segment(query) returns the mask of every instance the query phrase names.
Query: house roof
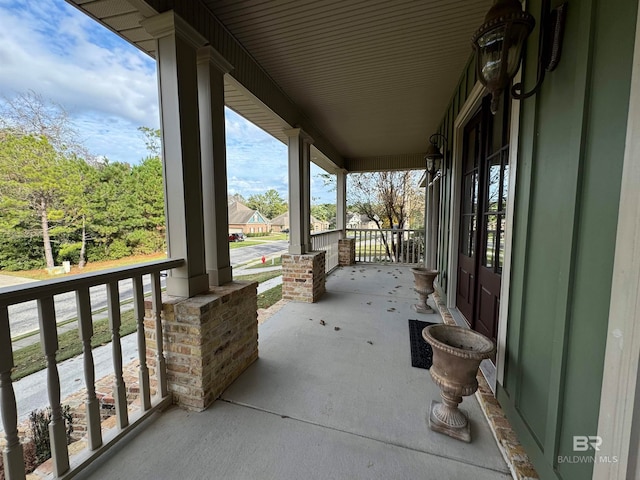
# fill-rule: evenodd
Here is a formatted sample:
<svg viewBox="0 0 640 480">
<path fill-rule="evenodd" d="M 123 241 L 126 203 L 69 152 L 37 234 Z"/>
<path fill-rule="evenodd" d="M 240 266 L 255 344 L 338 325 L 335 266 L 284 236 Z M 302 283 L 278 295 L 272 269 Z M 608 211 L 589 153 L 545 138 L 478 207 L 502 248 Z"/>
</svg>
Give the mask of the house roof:
<svg viewBox="0 0 640 480">
<path fill-rule="evenodd" d="M 256 210 L 254 210 L 239 202 L 234 200 L 229 202 L 228 207 L 229 224 L 245 224 L 249 223 L 256 213 L 259 215 L 259 221 L 254 223 L 268 223 L 262 214 Z"/>
<path fill-rule="evenodd" d="M 424 0 L 370 1 L 352 0 L 330 1 L 300 0 L 294 1 L 232 0 L 67 0 L 154 57 L 156 41 L 139 23 L 146 18 L 171 10 L 195 28 L 234 67 L 225 77 L 225 103 L 232 109 L 282 141 L 287 142 L 285 129 L 300 127 L 313 138 L 311 160 L 332 174 L 342 169 L 352 172 L 388 169 L 424 168 L 423 158 L 430 134 L 436 132 L 453 97 L 474 87 L 472 73 L 468 83 L 458 84 L 465 67 L 473 73 L 473 65 L 468 65 L 472 52 L 470 37 L 483 22 L 493 0 Z"/>
<path fill-rule="evenodd" d="M 286 212 L 280 215 L 279 215 L 270 221 L 271 225 L 285 226 L 289 224 L 289 212 Z M 325 224 L 329 222 L 316 219 L 312 214 L 310 218 L 310 223 L 323 223 Z"/>
<path fill-rule="evenodd" d="M 273 225 L 282 226 L 288 225 L 289 223 L 289 214 L 290 213 L 286 212 L 285 213 L 278 215 L 269 222 Z"/>
</svg>

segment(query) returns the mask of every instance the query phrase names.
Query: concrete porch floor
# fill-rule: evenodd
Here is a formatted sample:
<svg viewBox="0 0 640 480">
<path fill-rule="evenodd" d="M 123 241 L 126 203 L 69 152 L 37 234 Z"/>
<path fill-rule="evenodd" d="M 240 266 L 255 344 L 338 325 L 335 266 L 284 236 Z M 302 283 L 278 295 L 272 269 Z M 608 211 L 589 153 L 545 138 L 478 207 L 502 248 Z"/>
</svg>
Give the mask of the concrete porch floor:
<svg viewBox="0 0 640 480">
<path fill-rule="evenodd" d="M 432 381 L 427 370 L 412 368 L 410 361 L 408 318 L 434 322 L 441 321 L 439 315 L 419 315 L 410 308 L 417 298 L 412 289 L 413 279 L 408 266 L 357 265 L 338 269 L 327 278 L 327 292 L 317 304 L 289 303 L 259 328 L 260 358 L 205 412 L 195 413 L 173 408 L 158 415 L 77 478 L 108 479 L 271 479 L 501 479 L 512 478 L 474 396 L 465 398 L 461 406 L 470 416 L 473 443 L 466 444 L 429 430 L 426 419 L 431 399 L 439 399 L 439 391 Z"/>
</svg>

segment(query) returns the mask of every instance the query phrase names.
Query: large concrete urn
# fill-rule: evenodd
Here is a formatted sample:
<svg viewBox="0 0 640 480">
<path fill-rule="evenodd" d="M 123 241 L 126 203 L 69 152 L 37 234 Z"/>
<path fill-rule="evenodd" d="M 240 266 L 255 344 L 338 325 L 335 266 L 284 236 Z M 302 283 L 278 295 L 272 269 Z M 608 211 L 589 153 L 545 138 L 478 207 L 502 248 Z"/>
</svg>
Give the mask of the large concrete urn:
<svg viewBox="0 0 640 480">
<path fill-rule="evenodd" d="M 421 267 L 416 267 L 411 269 L 414 276 L 414 291 L 419 295 L 419 303 L 413 306 L 416 312 L 421 313 L 434 313 L 434 311 L 431 307 L 427 305 L 428 296 L 434 292 L 434 286 L 433 284 L 436 277 L 439 273 L 439 271 Z"/>
<path fill-rule="evenodd" d="M 422 332 L 424 340 L 432 346 L 433 356 L 433 363 L 430 369 L 431 376 L 434 382 L 441 390 L 442 402 L 432 400 L 429 418 L 429 427 L 433 430 L 466 442 L 472 441 L 468 419 L 458 406 L 462 401 L 462 397 L 472 395 L 478 388 L 476 377 L 480 363 L 484 359 L 491 357 L 495 351 L 495 347 L 492 341 L 483 335 L 472 330 L 457 326 L 441 324 L 427 326 Z"/>
</svg>

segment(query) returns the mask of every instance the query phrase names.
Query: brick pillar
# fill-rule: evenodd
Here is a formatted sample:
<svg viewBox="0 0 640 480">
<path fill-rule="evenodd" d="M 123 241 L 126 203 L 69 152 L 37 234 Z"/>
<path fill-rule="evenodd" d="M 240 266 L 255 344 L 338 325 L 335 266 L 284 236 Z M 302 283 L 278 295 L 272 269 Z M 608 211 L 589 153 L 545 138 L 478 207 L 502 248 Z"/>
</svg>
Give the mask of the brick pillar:
<svg viewBox="0 0 640 480">
<path fill-rule="evenodd" d="M 309 303 L 316 303 L 325 291 L 325 251 L 317 251 L 304 254 L 286 254 L 282 255 L 282 267 L 283 277 L 282 298 Z"/>
<path fill-rule="evenodd" d="M 169 392 L 173 395 L 174 403 L 190 410 L 202 411 L 206 408 L 252 363 L 258 358 L 257 307 L 257 283 L 232 282 L 191 298 L 163 297 L 163 330 Z M 147 356 L 150 368 L 155 370 L 155 325 L 152 319 L 151 300 L 144 303 L 146 311 L 145 330 L 147 341 Z"/>
<path fill-rule="evenodd" d="M 355 238 L 345 238 L 339 240 L 338 244 L 339 266 L 347 266 L 355 264 Z"/>
</svg>

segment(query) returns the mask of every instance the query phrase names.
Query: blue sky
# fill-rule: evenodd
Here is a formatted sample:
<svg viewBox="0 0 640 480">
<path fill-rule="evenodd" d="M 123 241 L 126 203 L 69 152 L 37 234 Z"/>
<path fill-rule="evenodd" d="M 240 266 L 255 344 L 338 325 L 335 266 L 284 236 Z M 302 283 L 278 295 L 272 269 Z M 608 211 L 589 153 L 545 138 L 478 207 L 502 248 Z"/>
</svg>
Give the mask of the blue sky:
<svg viewBox="0 0 640 480">
<path fill-rule="evenodd" d="M 87 148 L 95 155 L 104 156 L 113 161 L 137 163 L 147 154 L 144 143 L 136 128 L 142 126 L 159 128 L 157 84 L 155 61 L 101 26 L 62 0 L 0 0 L 0 101 L 31 90 L 64 107 Z M 226 113 L 228 179 L 229 192 L 241 194 L 246 197 L 274 188 L 287 199 L 287 146 L 227 108 Z M 326 191 L 321 180 L 315 177 L 322 170 L 312 164 L 312 195 L 314 203 L 335 202 L 335 193 Z"/>
</svg>

